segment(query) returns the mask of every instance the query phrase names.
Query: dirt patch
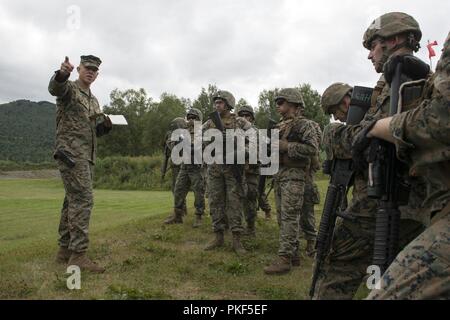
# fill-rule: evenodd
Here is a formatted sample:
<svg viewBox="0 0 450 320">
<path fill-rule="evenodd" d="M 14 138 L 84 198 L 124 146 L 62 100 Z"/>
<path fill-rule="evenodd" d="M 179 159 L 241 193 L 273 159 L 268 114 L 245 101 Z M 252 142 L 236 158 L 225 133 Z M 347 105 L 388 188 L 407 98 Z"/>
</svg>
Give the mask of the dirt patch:
<svg viewBox="0 0 450 320">
<path fill-rule="evenodd" d="M 18 171 L 0 171 L 0 179 L 40 179 L 59 178 L 60 174 L 58 170 L 50 169 L 42 169 L 44 170 L 40 170 Z"/>
</svg>

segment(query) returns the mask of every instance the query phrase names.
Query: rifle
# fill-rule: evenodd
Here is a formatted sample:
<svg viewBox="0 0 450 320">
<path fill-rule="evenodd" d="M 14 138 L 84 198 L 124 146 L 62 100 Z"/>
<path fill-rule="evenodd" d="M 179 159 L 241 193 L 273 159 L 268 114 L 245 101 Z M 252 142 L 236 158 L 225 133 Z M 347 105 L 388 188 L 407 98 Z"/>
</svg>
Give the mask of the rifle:
<svg viewBox="0 0 450 320">
<path fill-rule="evenodd" d="M 269 142 L 267 145 L 267 154 L 270 158 L 271 150 L 271 131 L 275 126 L 277 123 L 276 121 L 270 118 L 268 119 L 267 134 L 267 141 Z M 266 175 L 261 175 L 259 176 L 258 187 L 258 196 L 261 197 L 265 190 L 267 177 Z M 267 199 L 269 194 L 273 187 L 272 183 L 271 187 L 266 195 L 265 200 Z"/>
<path fill-rule="evenodd" d="M 221 119 L 220 115 L 218 111 L 213 111 L 215 112 L 210 113 L 209 117 L 219 131 L 221 131 L 224 136 L 224 141 L 223 139 L 224 147 L 224 151 L 226 150 L 225 128 Z M 237 164 L 232 163 L 231 168 L 233 175 L 241 189 L 242 194 L 245 195 L 245 191 L 242 185 L 243 180 L 242 179 L 243 171 L 243 167 Z M 224 152 L 223 151 L 224 163 L 225 165 L 225 162 L 226 152 Z"/>
<path fill-rule="evenodd" d="M 163 183 L 167 169 L 168 165 L 168 161 L 170 157 L 170 149 L 167 144 L 168 143 L 165 143 L 164 148 L 164 159 L 163 164 L 161 168 L 161 184 Z"/>
<path fill-rule="evenodd" d="M 397 159 L 395 146 L 387 141 L 376 139 L 372 139 L 369 150 L 369 169 L 368 196 L 379 200 L 376 216 L 373 260 L 373 264 L 379 266 L 382 274 L 385 271 L 395 258 L 399 250 L 399 238 L 400 216 L 399 206 L 408 203 L 410 185 L 404 179 L 402 175 L 406 170 L 405 165 Z M 390 103 L 389 116 L 397 114 L 400 95 L 399 90 L 403 82 L 411 80 L 417 80 L 425 78 L 429 72 L 429 67 L 425 63 L 411 55 L 396 58 L 390 66 L 390 74 L 385 77 L 390 83 Z"/>
<path fill-rule="evenodd" d="M 350 187 L 353 183 L 354 176 L 353 163 L 352 159 L 343 159 L 333 158 L 335 159 L 323 161 L 323 172 L 330 176 L 330 181 L 327 191 L 323 210 L 316 242 L 316 254 L 311 287 L 309 294 L 311 298 L 314 296 L 315 286 L 324 261 L 329 252 L 331 245 L 337 217 L 350 218 L 347 214 L 343 213 L 347 206 L 347 194 Z M 355 125 L 361 122 L 370 106 L 373 89 L 359 86 L 355 86 L 352 93 L 351 100 L 346 123 L 348 125 Z"/>
</svg>

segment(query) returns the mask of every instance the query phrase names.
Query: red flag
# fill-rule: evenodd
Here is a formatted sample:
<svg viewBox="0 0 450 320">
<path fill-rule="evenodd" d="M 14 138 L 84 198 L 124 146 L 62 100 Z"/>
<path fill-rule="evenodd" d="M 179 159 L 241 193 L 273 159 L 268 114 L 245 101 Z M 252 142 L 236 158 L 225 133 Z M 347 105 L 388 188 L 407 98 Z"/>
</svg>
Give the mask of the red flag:
<svg viewBox="0 0 450 320">
<path fill-rule="evenodd" d="M 435 39 L 435 41 L 430 43 L 429 40 L 427 46 L 429 54 L 429 58 L 431 59 L 431 57 L 436 56 L 436 54 L 433 48 L 431 47 L 438 45 L 437 41 Z"/>
</svg>

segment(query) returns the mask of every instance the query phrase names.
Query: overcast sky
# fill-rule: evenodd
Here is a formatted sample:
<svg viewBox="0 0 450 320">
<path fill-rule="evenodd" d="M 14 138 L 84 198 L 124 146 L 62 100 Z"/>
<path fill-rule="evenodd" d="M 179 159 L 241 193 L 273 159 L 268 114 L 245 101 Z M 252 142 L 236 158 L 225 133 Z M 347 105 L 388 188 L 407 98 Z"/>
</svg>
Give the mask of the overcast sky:
<svg viewBox="0 0 450 320">
<path fill-rule="evenodd" d="M 439 44 L 435 49 L 439 58 L 442 43 L 450 29 L 450 1 L 432 0 L 425 1 L 407 0 L 348 1 L 232 0 L 124 1 L 116 2 L 108 1 L 42 0 L 38 1 L 2 0 L 0 4 L 0 103 L 21 99 L 54 101 L 47 91 L 48 80 L 67 54 L 73 64 L 78 65 L 80 55 L 93 54 L 102 58 L 101 73 L 92 88 L 101 105 L 109 104 L 109 94 L 113 89 L 144 88 L 156 101 L 163 92 L 173 93 L 180 97 L 195 99 L 202 88 L 215 83 L 219 88 L 231 91 L 237 99 L 244 98 L 253 105 L 257 104 L 258 93 L 264 89 L 293 86 L 307 82 L 320 93 L 332 82 L 343 81 L 355 85 L 374 86 L 378 77 L 367 57 L 368 51 L 361 46 L 363 33 L 374 18 L 388 11 L 402 11 L 413 15 L 421 26 L 423 34 L 419 56 L 428 62 L 426 40 L 437 40 Z M 76 70 L 70 79 L 77 79 Z"/>
</svg>

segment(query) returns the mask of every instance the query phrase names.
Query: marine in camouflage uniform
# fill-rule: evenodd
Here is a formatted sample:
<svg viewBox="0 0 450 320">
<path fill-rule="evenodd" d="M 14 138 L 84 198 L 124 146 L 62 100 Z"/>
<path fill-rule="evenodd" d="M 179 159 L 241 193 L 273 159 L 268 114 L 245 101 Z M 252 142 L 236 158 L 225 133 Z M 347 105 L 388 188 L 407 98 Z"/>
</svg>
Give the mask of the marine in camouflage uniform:
<svg viewBox="0 0 450 320">
<path fill-rule="evenodd" d="M 74 67 L 67 57 L 59 69 L 50 80 L 48 89 L 51 95 L 56 96 L 56 146 L 54 156 L 64 184 L 65 195 L 59 227 L 59 249 L 56 259 L 57 263 L 67 263 L 71 265 L 78 265 L 81 269 L 96 272 L 102 272 L 106 269 L 99 266 L 88 258 L 86 254 L 89 243 L 89 224 L 93 203 L 93 167 L 96 159 L 97 137 L 109 132 L 112 126 L 108 117 L 102 114 L 99 104 L 95 96 L 91 93 L 90 86 L 96 79 L 101 61 L 98 57 L 90 55 L 81 57 L 81 61 L 78 67 L 79 78 L 75 81 L 69 81 L 70 74 Z"/>
<path fill-rule="evenodd" d="M 396 145 L 397 157 L 409 165 L 411 175 L 419 175 L 425 178 L 427 186 L 427 196 L 426 201 L 430 208 L 429 214 L 433 218 L 430 226 L 399 253 L 393 262 L 383 275 L 380 283 L 382 288 L 372 290 L 367 299 L 450 299 L 450 293 L 450 179 L 449 175 L 450 169 L 450 32 L 445 42 L 442 55 L 437 65 L 435 74 L 424 83 L 423 95 L 418 107 L 377 122 L 367 136 L 363 132 L 356 140 L 374 136 L 391 142 Z"/>
<path fill-rule="evenodd" d="M 237 177 L 233 171 L 233 165 L 227 164 L 208 164 L 207 170 L 209 194 L 208 197 L 212 221 L 213 230 L 215 234 L 215 239 L 206 246 L 204 250 L 211 250 L 220 247 L 224 245 L 224 232 L 227 218 L 229 227 L 232 232 L 233 239 L 232 244 L 234 251 L 238 254 L 242 254 L 246 252 L 241 242 L 240 238 L 243 231 L 242 223 L 243 211 L 243 203 L 244 189 L 243 180 L 239 182 Z M 252 127 L 250 122 L 230 112 L 235 106 L 235 98 L 229 91 L 218 91 L 213 97 L 215 108 L 219 113 L 225 129 L 238 129 L 247 130 Z M 214 124 L 210 118 L 203 126 L 204 130 L 215 128 Z M 239 164 L 240 177 L 243 178 L 243 166 Z"/>
<path fill-rule="evenodd" d="M 256 164 L 245 164 L 244 169 L 244 178 L 246 190 L 246 195 L 243 201 L 244 215 L 246 222 L 247 227 L 245 231 L 245 235 L 251 236 L 255 236 L 256 231 L 255 228 L 255 222 L 257 214 L 258 204 L 258 192 L 259 170 L 259 166 Z M 257 128 L 255 127 L 254 122 L 255 121 L 253 108 L 249 105 L 245 105 L 240 108 L 238 112 L 238 116 L 244 118 L 251 123 L 253 128 L 257 133 Z"/>
<path fill-rule="evenodd" d="M 337 221 L 330 252 L 325 261 L 323 269 L 318 278 L 313 299 L 352 299 L 366 275 L 367 266 L 372 264 L 375 227 L 375 217 L 379 203 L 367 196 L 368 169 L 355 172 L 352 201 L 345 212 L 347 219 Z M 361 123 L 357 125 L 346 125 L 335 123 L 328 126 L 324 131 L 324 145 L 329 158 L 335 157 L 343 159 L 351 159 L 351 150 L 355 136 L 375 119 L 385 118 L 389 110 L 390 96 L 390 88 L 382 76 L 375 87 L 372 97 L 372 106 Z M 412 185 L 408 205 L 399 208 L 401 213 L 400 234 L 400 249 L 406 245 L 420 233 L 429 222 L 425 214 L 419 214 L 423 209 L 421 205 L 425 196 L 423 183 L 421 179 L 408 178 Z M 420 30 L 416 21 L 411 17 L 403 13 L 389 13 L 386 19 L 377 20 L 380 24 L 384 39 L 406 33 L 413 44 L 416 39 L 416 30 Z M 383 61 L 374 61 L 375 70 L 381 73 L 384 63 L 390 55 L 399 50 L 413 51 L 404 44 L 390 49 L 383 49 Z"/>
<path fill-rule="evenodd" d="M 274 177 L 274 187 L 278 221 L 280 229 L 278 257 L 271 264 L 263 269 L 266 274 L 282 274 L 290 271 L 293 262 L 299 264 L 298 252 L 299 244 L 299 223 L 303 202 L 305 186 L 311 163 L 311 157 L 317 154 L 319 146 L 314 123 L 303 116 L 304 104 L 300 90 L 296 88 L 286 88 L 280 90 L 275 97 L 275 101 L 282 119 L 275 127 L 279 132 L 279 147 L 280 157 L 279 170 Z"/>
<path fill-rule="evenodd" d="M 194 138 L 195 140 L 194 123 L 198 122 L 201 127 L 202 115 L 201 111 L 195 108 L 190 108 L 186 114 L 187 120 L 187 128 L 189 131 L 191 138 L 192 157 L 191 159 L 192 163 L 182 163 L 180 171 L 177 177 L 174 192 L 174 214 L 165 221 L 166 224 L 181 223 L 183 222 L 182 218 L 186 204 L 186 197 L 191 187 L 193 191 L 195 199 L 194 204 L 195 210 L 195 220 L 192 227 L 196 228 L 200 226 L 205 207 L 204 188 L 204 183 L 201 164 L 194 164 Z"/>
<path fill-rule="evenodd" d="M 314 255 L 315 250 L 314 247 L 317 235 L 314 205 L 320 203 L 320 195 L 317 184 L 314 181 L 315 174 L 320 168 L 319 152 L 311 158 L 311 164 L 310 169 L 306 177 L 306 181 L 303 205 L 300 218 L 300 238 L 304 238 L 307 242 L 306 249 L 306 254 L 310 257 Z M 317 142 L 319 146 L 322 139 L 322 132 L 318 123 L 313 122 L 315 129 Z"/>
<path fill-rule="evenodd" d="M 171 135 L 174 130 L 179 129 L 186 128 L 187 124 L 184 118 L 178 117 L 171 121 L 168 132 L 167 131 L 163 146 L 163 150 L 169 154 L 164 155 L 169 157 L 169 164 L 171 172 L 172 172 L 171 191 L 175 198 L 174 192 L 176 183 L 181 167 L 181 165 L 174 164 L 171 159 L 170 156 L 172 149 L 177 142 L 171 141 Z M 184 199 L 182 207 L 183 215 L 187 215 L 186 199 Z"/>
</svg>

